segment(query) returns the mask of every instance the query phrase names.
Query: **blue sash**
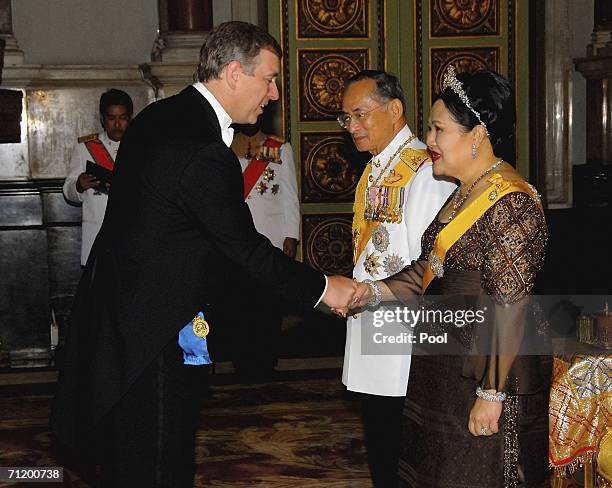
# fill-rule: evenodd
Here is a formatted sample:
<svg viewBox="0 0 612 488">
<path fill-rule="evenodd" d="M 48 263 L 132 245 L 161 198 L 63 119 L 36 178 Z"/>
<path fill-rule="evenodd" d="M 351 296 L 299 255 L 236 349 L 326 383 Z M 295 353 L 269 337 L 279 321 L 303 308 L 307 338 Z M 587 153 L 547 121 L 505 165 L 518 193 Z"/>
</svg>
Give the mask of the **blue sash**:
<svg viewBox="0 0 612 488">
<path fill-rule="evenodd" d="M 207 340 L 208 339 L 196 336 L 193 330 L 193 318 L 179 333 L 179 344 L 183 351 L 184 364 L 189 365 L 202 365 L 213 364 L 209 354 L 207 346 Z M 201 311 L 196 315 L 205 320 L 204 314 Z"/>
</svg>

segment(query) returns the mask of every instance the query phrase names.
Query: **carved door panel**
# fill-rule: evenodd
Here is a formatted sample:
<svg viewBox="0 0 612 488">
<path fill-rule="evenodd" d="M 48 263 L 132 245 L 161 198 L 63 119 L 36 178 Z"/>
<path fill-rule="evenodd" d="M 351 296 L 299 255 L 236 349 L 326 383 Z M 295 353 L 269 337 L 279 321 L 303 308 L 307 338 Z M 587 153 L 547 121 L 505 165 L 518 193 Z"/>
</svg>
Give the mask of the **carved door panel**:
<svg viewBox="0 0 612 488">
<path fill-rule="evenodd" d="M 276 122 L 278 131 L 293 144 L 299 179 L 302 219 L 301 251 L 303 260 L 327 273 L 349 273 L 352 266 L 350 227 L 355 187 L 370 155 L 356 152 L 351 140 L 337 124 L 336 117 L 341 108 L 345 80 L 362 69 L 385 69 L 398 75 L 406 93 L 409 125 L 422 139 L 433 95 L 438 90 L 444 70 L 451 63 L 461 72 L 491 67 L 509 77 L 516 88 L 518 120 L 517 137 L 518 168 L 524 175 L 528 175 L 528 24 L 527 0 L 276 0 L 267 2 L 269 31 L 280 40 L 283 50 L 281 92 Z M 518 37 L 516 27 L 524 25 L 524 34 Z"/>
<path fill-rule="evenodd" d="M 358 153 L 345 131 L 339 127 L 336 118 L 342 108 L 342 98 L 345 80 L 363 69 L 384 67 L 384 1 L 352 0 L 283 0 L 269 3 L 269 29 L 281 41 L 284 52 L 281 109 L 278 113 L 278 126 L 282 128 L 283 136 L 291 140 L 298 169 L 302 216 L 301 252 L 304 261 L 328 274 L 352 274 L 351 230 L 352 210 L 355 187 L 370 155 Z"/>
<path fill-rule="evenodd" d="M 529 176 L 529 157 L 528 126 L 529 120 L 528 31 L 529 27 L 528 4 L 527 0 L 413 0 L 412 4 L 415 18 L 416 66 L 415 89 L 413 93 L 416 108 L 416 130 L 421 136 L 425 129 L 433 95 L 439 90 L 444 72 L 449 65 L 453 64 L 458 72 L 470 72 L 485 68 L 494 70 L 509 78 L 513 85 L 516 94 L 517 122 L 516 143 L 517 167 L 524 176 Z M 522 25 L 520 36 L 517 28 Z"/>
</svg>

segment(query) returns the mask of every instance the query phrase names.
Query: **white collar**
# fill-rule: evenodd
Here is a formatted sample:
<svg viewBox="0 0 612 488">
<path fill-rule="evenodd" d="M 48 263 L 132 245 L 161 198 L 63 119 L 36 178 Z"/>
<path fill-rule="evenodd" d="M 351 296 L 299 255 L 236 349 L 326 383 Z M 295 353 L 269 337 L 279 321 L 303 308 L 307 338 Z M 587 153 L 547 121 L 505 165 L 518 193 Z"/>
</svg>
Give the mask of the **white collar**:
<svg viewBox="0 0 612 488">
<path fill-rule="evenodd" d="M 233 138 L 234 129 L 229 126 L 232 124 L 232 119 L 223 107 L 206 86 L 200 82 L 193 83 L 193 85 L 204 97 L 211 105 L 216 115 L 221 128 L 221 133 L 223 141 L 230 148 Z"/>
<path fill-rule="evenodd" d="M 388 145 L 377 155 L 372 157 L 372 162 L 377 160 L 384 166 L 388 160 L 398 148 L 402 143 L 409 139 L 412 135 L 412 133 L 408 126 L 409 125 L 405 125 L 396 135 Z"/>
<path fill-rule="evenodd" d="M 120 141 L 115 141 L 111 139 L 108 135 L 104 129 L 99 135 L 98 137 L 102 143 L 106 146 L 115 150 L 117 149 L 120 143 Z"/>
</svg>

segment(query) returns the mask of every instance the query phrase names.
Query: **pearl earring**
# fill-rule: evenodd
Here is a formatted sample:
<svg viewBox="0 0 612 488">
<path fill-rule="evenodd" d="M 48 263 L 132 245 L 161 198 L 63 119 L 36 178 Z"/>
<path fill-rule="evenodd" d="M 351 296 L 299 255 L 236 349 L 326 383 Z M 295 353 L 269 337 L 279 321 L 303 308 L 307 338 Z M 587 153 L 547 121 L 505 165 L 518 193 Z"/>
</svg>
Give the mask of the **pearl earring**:
<svg viewBox="0 0 612 488">
<path fill-rule="evenodd" d="M 477 154 L 476 153 L 476 145 L 474 142 L 472 145 L 472 159 L 476 159 Z"/>
</svg>

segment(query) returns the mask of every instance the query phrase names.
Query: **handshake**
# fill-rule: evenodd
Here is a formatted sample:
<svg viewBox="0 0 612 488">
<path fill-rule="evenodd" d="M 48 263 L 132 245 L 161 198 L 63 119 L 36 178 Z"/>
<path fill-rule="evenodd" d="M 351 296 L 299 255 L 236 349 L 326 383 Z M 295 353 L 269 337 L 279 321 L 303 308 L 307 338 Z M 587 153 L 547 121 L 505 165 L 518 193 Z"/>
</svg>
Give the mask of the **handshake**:
<svg viewBox="0 0 612 488">
<path fill-rule="evenodd" d="M 322 300 L 335 314 L 346 317 L 349 312 L 354 310 L 363 308 L 372 300 L 375 295 L 373 287 L 369 284 L 364 282 L 358 282 L 342 276 L 329 276 L 327 289 Z"/>
</svg>

